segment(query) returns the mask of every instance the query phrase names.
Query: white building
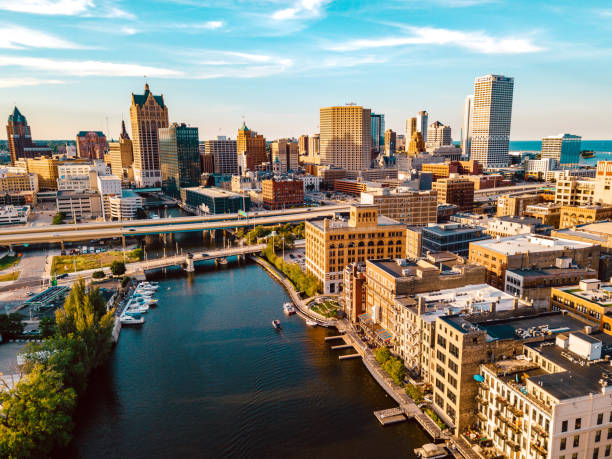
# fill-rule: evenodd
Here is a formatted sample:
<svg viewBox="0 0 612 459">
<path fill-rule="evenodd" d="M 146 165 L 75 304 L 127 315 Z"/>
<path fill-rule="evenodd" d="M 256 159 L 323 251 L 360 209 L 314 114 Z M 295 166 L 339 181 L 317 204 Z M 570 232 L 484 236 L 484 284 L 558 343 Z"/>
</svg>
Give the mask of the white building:
<svg viewBox="0 0 612 459">
<path fill-rule="evenodd" d="M 320 185 L 322 181 L 321 177 L 309 175 L 303 175 L 295 178 L 301 180 L 304 184 L 304 193 L 311 192 L 318 192 L 320 188 Z"/>
<path fill-rule="evenodd" d="M 420 111 L 416 118 L 416 130 L 421 133 L 424 143 L 428 140 L 428 111 Z"/>
<path fill-rule="evenodd" d="M 477 160 L 485 167 L 503 167 L 509 164 L 509 142 L 511 122 L 514 79 L 500 75 L 486 75 L 475 79 L 471 136 L 470 159 Z"/>
<path fill-rule="evenodd" d="M 538 177 L 543 178 L 546 172 L 551 171 L 555 169 L 557 165 L 557 160 L 554 158 L 546 158 L 542 159 L 530 159 L 525 162 L 525 174 Z"/>
<path fill-rule="evenodd" d="M 463 122 L 461 134 L 461 147 L 463 152 L 468 158 L 470 157 L 471 137 L 471 126 L 473 114 L 473 103 L 474 95 L 468 95 L 465 100 L 464 107 L 463 118 Z"/>
<path fill-rule="evenodd" d="M 438 121 L 436 121 L 429 126 L 428 131 L 428 137 L 425 143 L 427 152 L 434 149 L 443 146 L 452 145 L 451 128 L 445 125 Z"/>
<path fill-rule="evenodd" d="M 108 197 L 110 211 L 110 215 L 113 220 L 131 220 L 136 218 L 137 210 L 143 208 L 144 204 L 144 199 L 132 190 L 122 190 L 119 195 L 111 196 Z"/>
<path fill-rule="evenodd" d="M 8 205 L 0 207 L 0 225 L 26 224 L 28 220 L 31 210 L 30 206 L 16 206 Z"/>
</svg>

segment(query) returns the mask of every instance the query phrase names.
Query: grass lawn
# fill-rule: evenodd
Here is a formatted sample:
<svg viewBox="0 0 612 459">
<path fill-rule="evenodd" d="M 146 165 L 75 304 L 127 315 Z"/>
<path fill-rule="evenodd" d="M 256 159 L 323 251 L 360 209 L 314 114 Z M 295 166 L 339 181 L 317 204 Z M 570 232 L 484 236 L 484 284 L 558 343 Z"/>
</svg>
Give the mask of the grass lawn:
<svg viewBox="0 0 612 459">
<path fill-rule="evenodd" d="M 74 272 L 75 268 L 75 259 L 76 261 L 76 271 L 88 270 L 103 267 L 109 267 L 113 261 L 123 261 L 123 252 L 119 251 L 110 251 L 97 254 L 89 254 L 61 256 L 54 256 L 51 272 L 57 275 L 67 273 Z M 126 263 L 140 261 L 137 254 L 138 249 L 126 252 Z"/>
<path fill-rule="evenodd" d="M 12 256 L 6 255 L 6 256 L 0 259 L 0 270 L 3 270 L 11 267 L 15 265 L 20 261 L 20 257 L 16 256 Z"/>
<path fill-rule="evenodd" d="M 20 272 L 19 271 L 15 271 L 7 274 L 0 275 L 0 282 L 12 281 L 17 280 L 18 277 Z"/>
<path fill-rule="evenodd" d="M 311 307 L 313 311 L 325 317 L 330 318 L 335 318 L 340 307 L 340 306 L 337 302 L 328 300 L 322 303 L 316 304 Z"/>
</svg>

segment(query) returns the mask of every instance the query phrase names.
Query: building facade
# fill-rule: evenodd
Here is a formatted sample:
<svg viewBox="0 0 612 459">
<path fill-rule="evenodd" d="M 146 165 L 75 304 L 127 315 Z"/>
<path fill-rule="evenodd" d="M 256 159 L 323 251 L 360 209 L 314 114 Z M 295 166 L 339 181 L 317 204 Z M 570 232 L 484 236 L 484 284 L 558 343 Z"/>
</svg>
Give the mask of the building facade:
<svg viewBox="0 0 612 459">
<path fill-rule="evenodd" d="M 206 154 L 212 154 L 214 158 L 214 163 L 215 173 L 220 174 L 238 174 L 239 171 L 238 166 L 237 141 L 229 139 L 223 136 L 218 136 L 216 140 L 207 140 L 204 142 Z"/>
<path fill-rule="evenodd" d="M 438 121 L 436 121 L 430 125 L 427 131 L 427 138 L 425 142 L 426 150 L 429 151 L 442 146 L 452 145 L 451 131 L 451 127 L 445 125 Z"/>
<path fill-rule="evenodd" d="M 251 208 L 251 200 L 250 196 L 231 192 L 218 188 L 192 187 L 194 188 L 185 188 L 181 189 L 181 199 L 189 206 L 199 209 L 202 213 L 211 214 L 236 213 L 240 210 L 247 211 Z"/>
<path fill-rule="evenodd" d="M 463 257 L 467 257 L 469 253 L 469 243 L 491 238 L 484 233 L 484 228 L 478 226 L 464 225 L 457 223 L 447 223 L 438 225 L 432 224 L 424 227 L 421 232 L 421 255 L 425 255 L 429 252 L 440 252 L 445 251 L 453 253 Z"/>
<path fill-rule="evenodd" d="M 198 127 L 189 127 L 184 123 L 173 123 L 170 127 L 160 128 L 158 132 L 159 140 L 159 157 L 163 191 L 176 198 L 180 197 L 180 189 L 200 186 L 200 155 L 199 150 Z"/>
<path fill-rule="evenodd" d="M 262 200 L 263 204 L 266 209 L 281 209 L 300 206 L 304 205 L 304 183 L 299 180 L 281 180 L 271 179 L 269 180 L 262 180 Z"/>
<path fill-rule="evenodd" d="M 264 137 L 256 132 L 251 130 L 243 122 L 243 126 L 238 130 L 237 145 L 238 164 L 240 172 L 243 176 L 248 171 L 256 171 L 261 164 L 268 162 L 268 159 L 266 151 L 266 141 Z"/>
<path fill-rule="evenodd" d="M 169 127 L 168 109 L 164 102 L 163 95 L 155 96 L 149 89 L 149 85 L 145 83 L 144 94 L 140 95 L 132 94 L 130 113 L 131 122 L 134 160 L 133 166 L 135 183 L 140 187 L 161 186 L 161 171 L 159 155 L 159 149 L 158 132 L 160 128 L 165 128 Z"/>
<path fill-rule="evenodd" d="M 32 141 L 31 132 L 26 117 L 22 115 L 16 106 L 12 114 L 8 116 L 7 131 L 7 140 L 12 166 L 19 160 L 44 156 L 52 157 L 52 153 L 51 149 L 44 145 L 37 144 Z"/>
<path fill-rule="evenodd" d="M 120 136 L 118 142 L 109 142 L 109 148 L 112 174 L 121 179 L 122 183 L 126 185 L 134 181 L 133 165 L 134 159 L 132 142 L 127 132 L 124 121 L 122 121 L 122 126 Z"/>
<path fill-rule="evenodd" d="M 379 190 L 368 192 L 361 192 L 361 204 L 377 205 L 380 214 L 408 225 L 417 226 L 423 226 L 437 222 L 437 192 L 433 191 L 407 191 L 391 190 L 388 188 L 383 188 Z"/>
<path fill-rule="evenodd" d="M 557 163 L 561 165 L 570 164 L 578 164 L 580 159 L 581 145 L 581 136 L 579 136 L 568 134 L 560 134 L 556 136 L 544 137 L 542 140 L 541 156 L 543 160 L 548 158 L 555 159 Z"/>
<path fill-rule="evenodd" d="M 464 211 L 471 210 L 474 205 L 474 182 L 463 178 L 455 177 L 451 177 L 438 180 L 432 184 L 432 190 L 437 191 L 438 204 L 452 204 L 458 206 L 459 211 Z"/>
<path fill-rule="evenodd" d="M 370 163 L 372 143 L 371 128 L 371 113 L 370 109 L 355 105 L 320 108 L 320 164 L 331 165 L 348 170 L 359 170 L 367 168 Z"/>
<path fill-rule="evenodd" d="M 79 131 L 76 136 L 77 154 L 79 157 L 91 160 L 103 160 L 105 154 L 108 150 L 108 145 L 106 137 L 104 133 L 100 131 Z"/>
<path fill-rule="evenodd" d="M 475 79 L 473 106 L 473 113 L 471 129 L 470 159 L 478 160 L 484 167 L 507 166 L 509 162 L 509 140 L 511 124 L 514 79 L 500 75 L 487 75 Z"/>
<path fill-rule="evenodd" d="M 287 139 L 279 139 L 270 144 L 271 157 L 273 166 L 277 168 L 280 173 L 286 173 L 290 171 L 295 171 L 299 168 L 298 157 L 299 157 L 298 150 L 298 143 Z"/>
</svg>

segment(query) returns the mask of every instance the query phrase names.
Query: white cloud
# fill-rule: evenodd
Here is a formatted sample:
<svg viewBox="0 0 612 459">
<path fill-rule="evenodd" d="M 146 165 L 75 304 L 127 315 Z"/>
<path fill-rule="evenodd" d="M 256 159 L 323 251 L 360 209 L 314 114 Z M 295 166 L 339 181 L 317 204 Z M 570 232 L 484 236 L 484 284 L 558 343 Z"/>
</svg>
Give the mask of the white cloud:
<svg viewBox="0 0 612 459">
<path fill-rule="evenodd" d="M 64 82 L 60 80 L 54 80 L 31 78 L 0 78 L 0 89 L 7 88 L 11 88 L 29 86 L 51 85 L 64 84 Z"/>
<path fill-rule="evenodd" d="M 0 0 L 0 10 L 4 10 L 22 13 L 45 15 L 82 16 L 92 16 L 112 18 L 118 18 L 133 19 L 134 15 L 119 8 L 112 3 L 104 0 L 98 4 L 93 0 Z"/>
<path fill-rule="evenodd" d="M 308 18 L 319 17 L 323 14 L 324 8 L 331 0 L 298 0 L 291 7 L 279 10 L 278 10 L 272 14 L 272 18 L 276 20 L 291 20 L 301 18 Z"/>
<path fill-rule="evenodd" d="M 119 29 L 119 32 L 124 35 L 134 35 L 140 32 L 138 29 L 132 27 L 126 26 L 124 26 Z"/>
<path fill-rule="evenodd" d="M 137 77 L 147 76 L 152 77 L 180 77 L 184 76 L 184 72 L 169 69 L 147 66 L 136 64 L 127 64 L 88 60 L 83 61 L 67 60 L 57 60 L 45 58 L 41 58 L 10 56 L 0 55 L 0 67 L 19 67 L 57 73 L 58 74 L 78 76 Z"/>
<path fill-rule="evenodd" d="M 205 29 L 213 30 L 221 28 L 225 25 L 223 21 L 208 21 L 202 24 L 198 24 L 194 25 L 194 28 L 198 28 Z"/>
<path fill-rule="evenodd" d="M 612 9 L 606 9 L 602 10 L 598 10 L 597 13 L 600 16 L 606 18 L 611 18 L 612 16 Z"/>
<path fill-rule="evenodd" d="M 341 44 L 328 46 L 327 49 L 335 51 L 352 51 L 364 49 L 413 45 L 450 45 L 465 48 L 475 52 L 487 54 L 517 54 L 541 51 L 543 48 L 533 44 L 529 38 L 512 37 L 498 38 L 489 36 L 483 32 L 466 32 L 455 30 L 426 27 L 405 27 L 413 34 L 408 36 L 402 35 L 381 38 L 352 40 Z"/>
<path fill-rule="evenodd" d="M 0 25 L 0 48 L 9 49 L 40 48 L 65 49 L 75 49 L 84 48 L 79 45 L 49 34 L 32 29 L 18 26 Z"/>
</svg>

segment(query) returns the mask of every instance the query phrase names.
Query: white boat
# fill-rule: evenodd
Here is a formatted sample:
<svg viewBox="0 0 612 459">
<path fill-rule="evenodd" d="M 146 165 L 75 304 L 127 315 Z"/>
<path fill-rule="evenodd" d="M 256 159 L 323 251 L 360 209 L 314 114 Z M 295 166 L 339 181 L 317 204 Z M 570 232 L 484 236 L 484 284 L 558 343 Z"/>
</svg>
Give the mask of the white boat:
<svg viewBox="0 0 612 459">
<path fill-rule="evenodd" d="M 144 317 L 138 316 L 123 315 L 120 317 L 120 321 L 122 325 L 139 325 L 144 323 L 145 321 Z"/>
<path fill-rule="evenodd" d="M 144 314 L 148 312 L 148 307 L 146 306 L 129 306 L 131 307 L 126 307 L 123 313 L 129 315 Z"/>
<path fill-rule="evenodd" d="M 296 313 L 295 307 L 294 307 L 292 303 L 288 302 L 286 303 L 284 303 L 283 308 L 285 314 L 287 315 L 291 315 Z"/>
<path fill-rule="evenodd" d="M 280 321 L 278 320 L 274 320 L 273 319 L 272 324 L 275 329 L 279 329 L 281 328 Z"/>
<path fill-rule="evenodd" d="M 318 325 L 319 324 L 315 321 L 311 320 L 307 320 L 306 323 L 306 325 L 313 327 Z"/>
<path fill-rule="evenodd" d="M 448 450 L 442 445 L 430 443 L 422 446 L 422 447 L 414 449 L 414 453 L 419 457 L 423 459 L 440 459 L 444 458 L 448 456 Z"/>
<path fill-rule="evenodd" d="M 143 304 L 152 305 L 156 304 L 159 300 L 149 297 L 132 297 L 131 300 L 132 301 L 136 303 Z"/>
<path fill-rule="evenodd" d="M 136 289 L 140 289 L 157 290 L 157 289 L 159 286 L 157 283 L 141 282 L 137 285 Z"/>
</svg>

